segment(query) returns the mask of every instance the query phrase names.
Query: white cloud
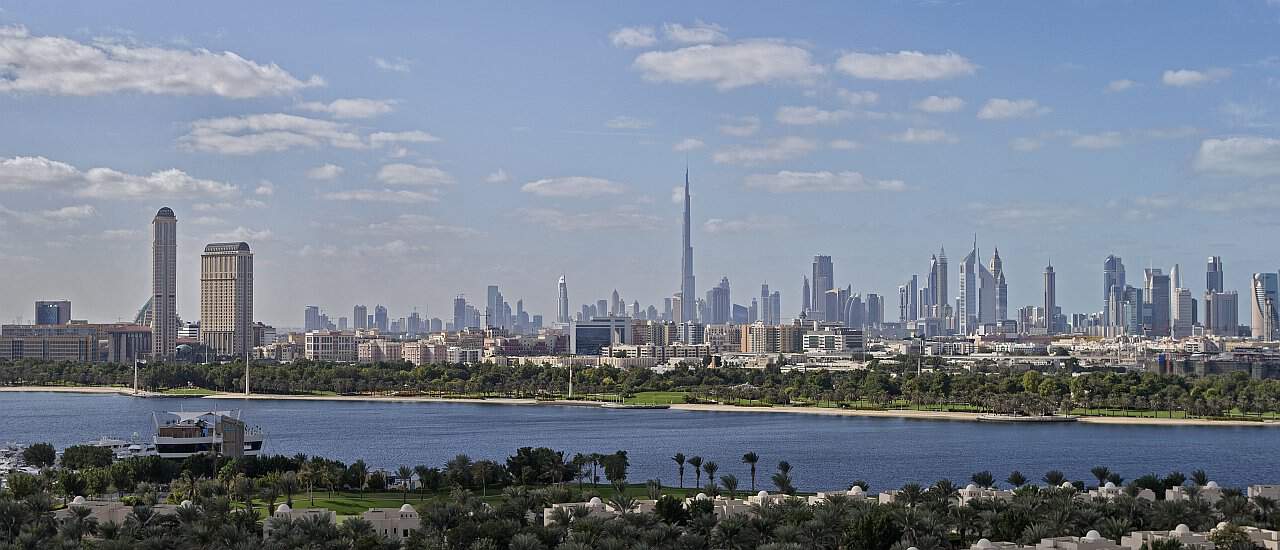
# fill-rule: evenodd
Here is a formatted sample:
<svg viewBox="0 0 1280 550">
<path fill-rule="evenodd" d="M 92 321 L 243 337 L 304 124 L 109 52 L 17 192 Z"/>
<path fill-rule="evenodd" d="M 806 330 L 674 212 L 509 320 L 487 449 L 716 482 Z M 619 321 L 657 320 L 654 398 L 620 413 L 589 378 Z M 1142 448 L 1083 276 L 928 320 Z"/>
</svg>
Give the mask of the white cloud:
<svg viewBox="0 0 1280 550">
<path fill-rule="evenodd" d="M 14 157 L 0 160 L 0 189 L 59 188 L 72 192 L 77 196 L 108 199 L 169 198 L 228 198 L 236 195 L 239 191 L 235 186 L 217 181 L 194 178 L 180 170 L 172 169 L 154 172 L 149 175 L 134 175 L 107 168 L 100 167 L 82 171 L 69 164 L 40 157 Z"/>
<path fill-rule="evenodd" d="M 1200 85 L 1215 82 L 1229 77 L 1232 73 L 1231 69 L 1219 68 L 1213 68 L 1202 71 L 1189 69 L 1167 70 L 1162 73 L 1162 81 L 1164 85 L 1179 87 L 1187 87 Z"/>
<path fill-rule="evenodd" d="M 64 223 L 74 223 L 97 215 L 97 209 L 91 205 L 81 205 L 67 206 L 55 209 L 37 210 L 24 209 L 20 210 L 12 210 L 0 205 L 0 216 L 5 216 L 13 219 L 21 223 L 38 225 Z"/>
<path fill-rule="evenodd" d="M 359 256 L 388 256 L 403 260 L 405 255 L 425 252 L 430 250 L 429 245 L 418 243 L 410 243 L 399 239 L 383 243 L 357 246 L 352 248 L 351 252 Z"/>
<path fill-rule="evenodd" d="M 395 190 L 359 189 L 357 190 L 333 192 L 322 195 L 325 200 L 372 202 L 411 203 L 435 202 L 439 200 L 434 193 L 404 190 Z"/>
<path fill-rule="evenodd" d="M 621 115 L 613 118 L 606 122 L 605 126 L 612 129 L 631 129 L 635 130 L 652 128 L 654 125 L 653 121 L 627 116 Z"/>
<path fill-rule="evenodd" d="M 498 170 L 488 175 L 485 181 L 489 183 L 507 183 L 511 178 L 504 169 L 500 168 Z"/>
<path fill-rule="evenodd" d="M 663 26 L 664 35 L 668 40 L 682 44 L 702 44 L 719 43 L 727 41 L 726 29 L 720 25 L 706 23 L 699 21 L 689 27 L 678 23 L 668 23 Z"/>
<path fill-rule="evenodd" d="M 1194 166 L 1200 172 L 1222 175 L 1253 177 L 1273 177 L 1280 176 L 1280 139 L 1251 136 L 1205 139 L 1201 144 L 1195 159 Z"/>
<path fill-rule="evenodd" d="M 439 185 L 446 185 L 454 183 L 454 178 L 442 169 L 432 166 L 420 166 L 402 163 L 395 163 L 382 166 L 379 170 L 376 177 L 378 181 L 390 185 L 434 186 Z"/>
<path fill-rule="evenodd" d="M 398 57 L 389 59 L 378 57 L 374 57 L 370 59 L 378 69 L 395 72 L 406 73 L 410 72 L 412 63 L 410 60 Z"/>
<path fill-rule="evenodd" d="M 793 136 L 789 136 L 758 146 L 749 146 L 735 145 L 716 152 L 713 156 L 713 161 L 719 164 L 730 164 L 749 165 L 790 160 L 803 156 L 817 148 L 817 143 L 813 140 Z"/>
<path fill-rule="evenodd" d="M 291 93 L 306 87 L 323 85 L 323 80 L 315 76 L 303 81 L 274 64 L 260 64 L 230 52 L 213 52 L 203 49 L 183 50 L 99 41 L 89 44 L 63 37 L 49 36 L 32 36 L 23 26 L 8 26 L 0 29 L 0 92 L 34 93 L 83 96 L 127 92 L 176 95 L 214 95 L 233 98 L 244 98 Z"/>
<path fill-rule="evenodd" d="M 628 48 L 642 48 L 654 45 L 657 41 L 653 27 L 622 27 L 610 33 L 609 37 L 611 42 L 615 47 Z"/>
<path fill-rule="evenodd" d="M 932 95 L 916 102 L 913 106 L 914 109 L 926 112 L 935 113 L 947 113 L 959 111 L 965 106 L 965 102 L 961 97 L 949 96 L 944 97 Z"/>
<path fill-rule="evenodd" d="M 1135 81 L 1127 79 L 1113 80 L 1106 86 L 1106 91 L 1114 93 L 1126 91 L 1138 86 Z"/>
<path fill-rule="evenodd" d="M 325 113 L 337 119 L 361 119 L 370 118 L 392 112 L 397 101 L 385 99 L 351 98 L 342 98 L 328 103 L 318 102 L 306 102 L 298 104 L 298 108 L 313 112 Z"/>
<path fill-rule="evenodd" d="M 724 91 L 751 85 L 781 83 L 809 83 L 824 72 L 823 67 L 813 63 L 810 53 L 803 48 L 774 41 L 749 41 L 727 45 L 698 45 L 671 51 L 656 51 L 643 53 L 634 60 L 633 67 L 640 71 L 646 80 L 657 82 L 692 83 L 711 83 L 719 90 Z"/>
<path fill-rule="evenodd" d="M 761 123 L 759 118 L 755 116 L 745 116 L 741 117 L 728 117 L 729 122 L 719 127 L 722 134 L 738 137 L 747 137 L 755 134 L 760 128 Z"/>
<path fill-rule="evenodd" d="M 180 145 L 187 150 L 232 155 L 247 155 L 268 152 L 277 152 L 297 148 L 316 148 L 323 146 L 351 149 L 365 149 L 398 142 L 427 142 L 440 141 L 437 137 L 422 131 L 392 132 L 374 132 L 366 138 L 354 132 L 347 124 L 281 113 L 270 113 L 197 120 L 191 124 L 189 133 L 180 138 Z"/>
<path fill-rule="evenodd" d="M 344 169 L 340 166 L 333 164 L 325 164 L 309 169 L 306 173 L 306 178 L 317 180 L 332 180 L 342 175 Z"/>
<path fill-rule="evenodd" d="M 870 91 L 853 91 L 841 88 L 837 92 L 838 96 L 853 106 L 861 106 L 874 104 L 879 100 L 879 96 L 876 92 Z"/>
<path fill-rule="evenodd" d="M 842 110 L 827 111 L 813 106 L 781 106 L 774 117 L 780 124 L 795 125 L 833 124 L 851 119 L 853 115 L 852 111 Z"/>
<path fill-rule="evenodd" d="M 270 240 L 273 233 L 269 230 L 253 230 L 239 225 L 237 228 L 229 231 L 211 234 L 210 239 L 217 241 L 257 241 Z"/>
<path fill-rule="evenodd" d="M 1014 138 L 1010 143 L 1010 147 L 1016 151 L 1025 152 L 1031 152 L 1039 149 L 1043 146 L 1043 142 L 1040 138 L 1027 137 Z"/>
<path fill-rule="evenodd" d="M 420 214 L 401 214 L 392 219 L 378 218 L 380 220 L 352 229 L 358 233 L 371 234 L 448 234 L 456 236 L 474 236 L 481 233 L 473 229 L 465 227 L 440 223 L 432 217 Z"/>
<path fill-rule="evenodd" d="M 442 141 L 439 137 L 433 135 L 426 132 L 414 130 L 416 131 L 386 132 L 375 132 L 369 135 L 369 144 L 373 147 L 380 147 L 387 144 L 394 143 L 429 143 Z"/>
<path fill-rule="evenodd" d="M 1116 131 L 1109 131 L 1100 133 L 1079 135 L 1072 138 L 1071 143 L 1072 147 L 1084 149 L 1105 149 L 1121 147 L 1129 143 L 1128 137 L 1121 133 Z"/>
<path fill-rule="evenodd" d="M 953 143 L 958 142 L 958 139 L 945 131 L 940 129 L 926 129 L 908 128 L 902 132 L 889 136 L 889 140 L 894 142 L 916 144 L 941 143 Z"/>
<path fill-rule="evenodd" d="M 1016 99 L 994 98 L 987 101 L 977 114 L 978 119 L 991 120 L 1003 120 L 1043 115 L 1050 112 L 1050 108 L 1039 105 L 1037 101 L 1030 99 Z"/>
<path fill-rule="evenodd" d="M 896 53 L 875 54 L 854 52 L 841 56 L 836 63 L 837 70 L 857 78 L 876 80 L 914 80 L 919 81 L 945 79 L 973 75 L 977 68 L 970 60 L 953 52 L 941 54 L 927 54 L 917 51 L 900 51 Z"/>
<path fill-rule="evenodd" d="M 544 197 L 587 197 L 603 195 L 614 195 L 622 193 L 625 189 L 625 185 L 602 178 L 579 176 L 568 176 L 570 177 L 547 178 L 529 182 L 521 186 L 521 191 Z"/>
<path fill-rule="evenodd" d="M 600 230 L 613 229 L 648 229 L 654 227 L 662 221 L 656 217 L 632 208 L 619 207 L 611 210 L 596 212 L 570 212 L 547 208 L 526 208 L 518 212 L 529 222 L 560 231 Z"/>
<path fill-rule="evenodd" d="M 700 149 L 705 146 L 704 142 L 695 138 L 686 138 L 674 144 L 673 150 L 680 152 L 686 152 Z"/>
<path fill-rule="evenodd" d="M 829 142 L 828 146 L 832 149 L 837 150 L 855 150 L 860 148 L 861 144 L 856 141 L 844 139 L 837 139 Z"/>
<path fill-rule="evenodd" d="M 263 179 L 254 191 L 255 195 L 264 196 L 273 196 L 275 188 L 272 182 Z"/>
<path fill-rule="evenodd" d="M 790 224 L 784 219 L 776 217 L 769 217 L 751 216 L 744 219 L 709 218 L 703 224 L 703 231 L 712 234 L 721 234 L 742 233 L 750 231 L 775 230 L 787 228 Z"/>
<path fill-rule="evenodd" d="M 224 224 L 225 220 L 216 216 L 198 216 L 194 218 L 183 219 L 184 223 L 199 225 L 217 225 Z"/>
<path fill-rule="evenodd" d="M 745 180 L 746 187 L 776 193 L 817 192 L 817 193 L 879 191 L 897 192 L 906 190 L 906 184 L 900 180 L 878 180 L 870 179 L 855 171 L 844 171 L 836 173 L 825 171 L 813 172 L 782 171 L 772 174 L 756 174 L 748 176 Z"/>
</svg>

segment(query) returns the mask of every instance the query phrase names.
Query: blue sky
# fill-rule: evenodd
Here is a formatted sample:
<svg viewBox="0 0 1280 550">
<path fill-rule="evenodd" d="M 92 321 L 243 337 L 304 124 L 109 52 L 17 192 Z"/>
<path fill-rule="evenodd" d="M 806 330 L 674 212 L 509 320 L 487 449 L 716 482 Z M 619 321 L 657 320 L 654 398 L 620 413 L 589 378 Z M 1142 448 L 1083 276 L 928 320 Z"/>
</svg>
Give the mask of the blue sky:
<svg viewBox="0 0 1280 550">
<path fill-rule="evenodd" d="M 1280 191 L 1280 4 L 1263 0 L 1231 3 L 1173 2 L 919 2 L 775 4 L 734 2 L 558 3 L 247 3 L 182 4 L 21 2 L 0 7 L 0 278 L 0 319 L 30 318 L 34 298 L 72 298 L 76 317 L 104 321 L 130 317 L 149 292 L 149 219 L 160 206 L 172 206 L 180 219 L 180 314 L 198 317 L 198 253 L 204 242 L 246 239 L 256 251 L 256 316 L 282 326 L 297 326 L 305 304 L 320 304 L 336 318 L 356 303 L 387 304 L 395 317 L 417 308 L 447 318 L 449 299 L 460 292 L 480 301 L 486 284 L 496 283 L 535 312 L 553 314 L 557 275 L 568 274 L 573 309 L 617 289 L 625 299 L 654 305 L 679 288 L 679 204 L 671 199 L 687 160 L 692 174 L 697 274 L 701 290 L 728 275 L 738 303 L 747 303 L 763 281 L 782 291 L 783 310 L 794 314 L 812 254 L 832 255 L 838 284 L 889 296 L 942 245 L 958 261 L 977 233 L 984 261 L 998 245 L 1007 270 L 1012 307 L 1040 302 L 1040 270 L 1051 257 L 1058 273 L 1059 303 L 1070 313 L 1101 309 L 1100 266 L 1107 253 L 1122 255 L 1130 272 L 1182 263 L 1189 289 L 1202 291 L 1204 257 L 1223 255 L 1230 289 L 1246 290 L 1249 273 L 1280 268 L 1275 240 Z"/>
</svg>

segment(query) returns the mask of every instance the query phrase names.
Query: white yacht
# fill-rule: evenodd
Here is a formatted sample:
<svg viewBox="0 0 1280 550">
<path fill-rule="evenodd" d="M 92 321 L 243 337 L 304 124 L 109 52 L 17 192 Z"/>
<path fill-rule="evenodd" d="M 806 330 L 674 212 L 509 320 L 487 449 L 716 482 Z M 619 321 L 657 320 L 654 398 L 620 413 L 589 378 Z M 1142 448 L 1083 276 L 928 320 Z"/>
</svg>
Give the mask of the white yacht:
<svg viewBox="0 0 1280 550">
<path fill-rule="evenodd" d="M 183 459 L 196 454 L 209 453 L 227 457 L 258 456 L 261 452 L 266 433 L 257 427 L 248 427 L 240 418 L 240 411 L 232 411 L 183 411 L 152 414 L 156 429 L 154 440 L 155 453 L 164 458 Z M 168 415 L 162 423 L 160 415 Z"/>
<path fill-rule="evenodd" d="M 125 459 L 133 457 L 151 456 L 156 454 L 156 449 L 154 443 L 147 443 L 142 440 L 139 434 L 135 432 L 129 440 L 108 437 L 104 436 L 97 440 L 86 443 L 88 445 L 107 448 L 111 450 L 115 459 Z"/>
</svg>

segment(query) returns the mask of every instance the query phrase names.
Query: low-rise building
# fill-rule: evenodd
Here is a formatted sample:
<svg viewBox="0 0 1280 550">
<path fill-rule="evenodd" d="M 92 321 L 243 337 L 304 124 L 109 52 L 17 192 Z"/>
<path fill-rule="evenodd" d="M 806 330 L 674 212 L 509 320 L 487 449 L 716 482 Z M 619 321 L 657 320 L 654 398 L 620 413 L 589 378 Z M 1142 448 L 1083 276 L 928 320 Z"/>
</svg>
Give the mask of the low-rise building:
<svg viewBox="0 0 1280 550">
<path fill-rule="evenodd" d="M 404 541 L 421 528 L 421 522 L 418 512 L 410 505 L 406 503 L 399 508 L 373 508 L 368 510 L 361 515 L 362 519 L 372 524 L 374 532 L 393 540 Z"/>
<path fill-rule="evenodd" d="M 358 347 L 356 335 L 352 333 L 333 331 L 317 331 L 306 332 L 304 354 L 306 359 L 314 361 L 337 362 L 353 362 L 357 360 Z"/>
</svg>

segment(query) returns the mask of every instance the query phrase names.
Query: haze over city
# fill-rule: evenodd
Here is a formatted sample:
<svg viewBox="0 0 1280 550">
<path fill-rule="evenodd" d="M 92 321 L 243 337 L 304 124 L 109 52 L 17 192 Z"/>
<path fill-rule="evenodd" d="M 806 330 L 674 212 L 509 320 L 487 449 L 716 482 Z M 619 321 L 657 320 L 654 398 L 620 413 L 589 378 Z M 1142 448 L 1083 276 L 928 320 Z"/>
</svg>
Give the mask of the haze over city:
<svg viewBox="0 0 1280 550">
<path fill-rule="evenodd" d="M 680 288 L 681 182 L 689 167 L 698 297 L 727 275 L 741 303 L 765 282 L 780 293 L 786 319 L 800 312 L 800 287 L 815 254 L 833 256 L 835 287 L 887 297 L 893 312 L 899 284 L 928 270 L 930 255 L 947 246 L 954 271 L 976 235 L 984 264 L 998 246 L 1007 278 L 1010 309 L 1042 302 L 1041 270 L 1051 258 L 1057 273 L 1057 302 L 1065 314 L 1100 312 L 1102 260 L 1110 253 L 1123 257 L 1134 280 L 1143 268 L 1180 266 L 1196 282 L 1209 255 L 1223 257 L 1227 287 L 1248 294 L 1250 273 L 1276 271 L 1274 211 L 1280 204 L 1280 143 L 1275 132 L 1280 91 L 1280 6 L 1264 1 L 1223 4 L 1053 4 L 885 3 L 786 9 L 730 3 L 648 3 L 604 11 L 587 2 L 481 10 L 470 4 L 303 9 L 301 4 L 220 3 L 204 7 L 29 4 L 0 8 L 0 203 L 1 319 L 30 321 L 32 299 L 72 299 L 77 319 L 129 319 L 147 299 L 151 272 L 150 220 L 160 206 L 172 207 L 179 221 L 177 307 L 182 318 L 199 318 L 199 253 L 209 241 L 247 241 L 254 247 L 255 320 L 296 328 L 304 305 L 320 304 L 336 317 L 355 304 L 387 304 L 398 317 L 415 307 L 447 319 L 455 294 L 483 304 L 486 284 L 500 284 L 507 298 L 554 320 L 559 275 L 569 278 L 572 309 L 611 295 L 658 306 Z"/>
</svg>

